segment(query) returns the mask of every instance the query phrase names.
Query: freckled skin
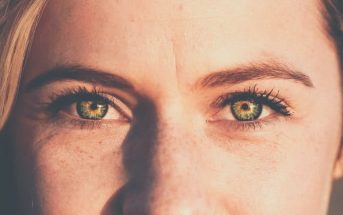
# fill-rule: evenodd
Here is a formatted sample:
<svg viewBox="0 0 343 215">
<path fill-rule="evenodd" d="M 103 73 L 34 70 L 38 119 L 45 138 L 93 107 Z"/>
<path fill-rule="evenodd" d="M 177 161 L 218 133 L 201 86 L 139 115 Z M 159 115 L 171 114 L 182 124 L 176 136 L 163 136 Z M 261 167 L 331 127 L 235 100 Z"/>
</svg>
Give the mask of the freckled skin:
<svg viewBox="0 0 343 215">
<path fill-rule="evenodd" d="M 297 1 L 293 0 L 275 1 L 271 0 L 213 1 L 204 0 L 198 1 L 183 0 L 173 1 L 100 1 L 51 0 L 48 4 L 37 29 L 23 76 L 23 85 L 55 65 L 68 64 L 82 65 L 119 75 L 132 83 L 135 92 L 134 96 L 114 87 L 101 87 L 110 94 L 121 93 L 126 100 L 133 101 L 136 106 L 131 110 L 133 120 L 129 122 L 105 121 L 99 126 L 81 128 L 70 120 L 66 122 L 46 120 L 42 109 L 38 108 L 36 104 L 46 102 L 51 95 L 71 87 L 93 88 L 93 85 L 75 81 L 59 81 L 20 95 L 10 122 L 10 133 L 15 151 L 17 177 L 24 214 L 42 214 L 46 215 L 145 214 L 267 215 L 298 214 L 325 215 L 334 172 L 340 178 L 340 160 L 335 157 L 339 148 L 341 133 L 341 100 L 337 57 L 332 44 L 323 31 L 318 2 L 314 0 Z M 245 90 L 256 85 L 262 90 L 274 89 L 289 103 L 293 116 L 289 118 L 273 114 L 254 129 L 236 129 L 237 124 L 227 117 L 226 107 L 214 116 L 223 120 L 211 120 L 216 112 L 210 104 L 217 98 L 226 93 Z M 273 79 L 247 81 L 242 83 L 208 89 L 193 90 L 194 83 L 200 78 L 219 70 L 256 62 L 264 62 L 276 59 L 305 73 L 312 80 L 314 87 L 308 87 L 294 81 Z"/>
</svg>

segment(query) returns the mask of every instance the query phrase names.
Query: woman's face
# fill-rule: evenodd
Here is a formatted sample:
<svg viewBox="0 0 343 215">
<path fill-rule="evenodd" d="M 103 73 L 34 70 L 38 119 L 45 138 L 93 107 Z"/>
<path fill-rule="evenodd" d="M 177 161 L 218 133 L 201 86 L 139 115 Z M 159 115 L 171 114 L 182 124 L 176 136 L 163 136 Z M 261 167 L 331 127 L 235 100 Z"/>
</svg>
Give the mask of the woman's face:
<svg viewBox="0 0 343 215">
<path fill-rule="evenodd" d="M 65 215 L 122 214 L 126 215 L 147 214 L 159 215 L 186 214 L 226 215 L 325 214 L 341 135 L 341 100 L 339 74 L 339 65 L 333 44 L 326 34 L 319 3 L 314 0 L 295 1 L 251 0 L 232 1 L 224 0 L 212 1 L 206 0 L 142 1 L 50 0 L 38 26 L 23 75 L 20 94 L 10 125 L 10 132 L 15 152 L 17 176 L 24 214 Z"/>
</svg>

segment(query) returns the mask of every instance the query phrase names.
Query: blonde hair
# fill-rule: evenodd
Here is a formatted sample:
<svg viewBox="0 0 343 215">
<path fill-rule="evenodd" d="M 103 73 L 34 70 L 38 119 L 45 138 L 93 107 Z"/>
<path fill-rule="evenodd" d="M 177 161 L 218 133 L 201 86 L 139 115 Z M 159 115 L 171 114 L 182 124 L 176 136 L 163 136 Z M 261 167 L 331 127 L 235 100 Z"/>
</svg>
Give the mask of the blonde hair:
<svg viewBox="0 0 343 215">
<path fill-rule="evenodd" d="M 0 131 L 4 126 L 6 121 L 10 114 L 13 104 L 15 100 L 20 80 L 21 72 L 23 68 L 26 54 L 29 48 L 31 39 L 40 16 L 43 10 L 46 0 L 0 0 Z"/>
</svg>

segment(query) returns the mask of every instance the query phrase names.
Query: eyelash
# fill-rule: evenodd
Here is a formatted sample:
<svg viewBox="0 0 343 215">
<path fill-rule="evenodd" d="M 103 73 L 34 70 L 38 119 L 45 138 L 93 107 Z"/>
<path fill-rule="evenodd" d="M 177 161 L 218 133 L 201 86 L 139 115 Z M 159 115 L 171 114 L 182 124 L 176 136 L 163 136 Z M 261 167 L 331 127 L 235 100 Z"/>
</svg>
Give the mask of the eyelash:
<svg viewBox="0 0 343 215">
<path fill-rule="evenodd" d="M 279 92 L 273 95 L 274 89 L 267 91 L 268 90 L 260 91 L 256 86 L 250 87 L 246 90 L 225 94 L 216 99 L 212 104 L 213 107 L 220 110 L 236 101 L 243 100 L 253 100 L 269 107 L 277 113 L 285 117 L 293 116 L 286 102 L 278 97 Z M 50 101 L 46 105 L 46 109 L 52 119 L 59 120 L 58 113 L 64 108 L 73 103 L 84 100 L 99 100 L 105 102 L 114 108 L 125 117 L 126 115 L 114 101 L 102 91 L 95 88 L 91 90 L 83 87 L 72 89 L 68 89 L 50 96 Z M 237 121 L 231 122 L 235 127 L 235 129 L 245 131 L 249 129 L 255 130 L 257 127 L 261 127 L 268 121 L 264 119 L 259 119 L 252 121 Z M 69 119 L 68 123 L 81 128 L 86 128 L 90 129 L 97 128 L 103 125 L 102 120 Z"/>
<path fill-rule="evenodd" d="M 229 93 L 221 96 L 217 99 L 215 101 L 212 105 L 215 109 L 219 109 L 219 111 L 225 107 L 230 105 L 237 101 L 244 100 L 253 100 L 263 105 L 266 105 L 278 114 L 288 118 L 294 114 L 290 111 L 290 107 L 285 100 L 279 97 L 279 91 L 276 92 L 276 94 L 273 94 L 275 90 L 273 89 L 269 91 L 266 90 L 260 91 L 255 84 L 255 86 L 247 88 L 242 91 L 237 91 L 233 93 Z M 235 121 L 230 123 L 235 126 L 235 129 L 240 130 L 246 131 L 250 129 L 256 130 L 256 128 L 260 128 L 266 123 L 270 121 L 266 119 L 258 119 L 251 121 Z"/>
<path fill-rule="evenodd" d="M 117 110 L 121 114 L 126 118 L 129 119 L 129 118 L 119 106 L 112 100 L 110 96 L 98 89 L 94 88 L 90 90 L 84 87 L 80 87 L 73 89 L 68 89 L 61 92 L 55 94 L 50 97 L 48 103 L 46 103 L 46 109 L 52 119 L 58 120 L 58 113 L 68 106 L 76 102 L 87 100 L 94 100 L 101 101 L 108 104 Z M 100 127 L 104 124 L 102 120 L 75 119 L 71 119 L 67 122 L 70 123 L 74 126 L 79 126 L 77 127 L 91 129 Z"/>
</svg>

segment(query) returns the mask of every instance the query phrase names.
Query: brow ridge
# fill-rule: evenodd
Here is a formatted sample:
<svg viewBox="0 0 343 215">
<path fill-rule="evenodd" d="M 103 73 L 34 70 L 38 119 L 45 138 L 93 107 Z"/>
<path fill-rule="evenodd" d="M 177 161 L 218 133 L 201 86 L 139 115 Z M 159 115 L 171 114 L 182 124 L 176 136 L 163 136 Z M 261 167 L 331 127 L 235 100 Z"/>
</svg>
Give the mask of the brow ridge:
<svg viewBox="0 0 343 215">
<path fill-rule="evenodd" d="M 236 84 L 247 81 L 251 80 L 270 79 L 279 79 L 292 80 L 299 83 L 311 88 L 315 87 L 309 76 L 304 73 L 291 69 L 287 66 L 283 64 L 277 63 L 258 63 L 256 64 L 251 64 L 221 71 L 213 73 L 199 80 L 198 85 L 203 88 L 212 87 L 217 87 L 225 85 Z"/>
<path fill-rule="evenodd" d="M 314 85 L 309 76 L 304 73 L 294 70 L 283 64 L 273 62 L 271 63 L 254 63 L 225 70 L 215 72 L 199 80 L 196 85 L 200 85 L 201 88 L 216 87 L 235 84 L 251 80 L 270 79 L 279 79 L 292 80 L 302 84 L 313 89 Z M 61 65 L 48 70 L 30 81 L 24 86 L 25 90 L 30 91 L 38 88 L 53 82 L 67 80 L 73 80 L 85 82 L 93 84 L 100 84 L 109 87 L 116 87 L 122 89 L 134 89 L 133 85 L 123 77 L 103 71 L 78 65 Z"/>
<path fill-rule="evenodd" d="M 63 66 L 58 66 L 48 70 L 27 83 L 24 88 L 27 91 L 31 91 L 53 82 L 59 81 L 70 80 L 80 81 L 89 83 L 94 84 L 100 84 L 104 86 L 110 87 L 114 87 L 122 89 L 133 89 L 133 85 L 127 80 L 120 76 L 103 71 L 91 68 L 87 68 L 79 65 L 61 65 Z"/>
</svg>

